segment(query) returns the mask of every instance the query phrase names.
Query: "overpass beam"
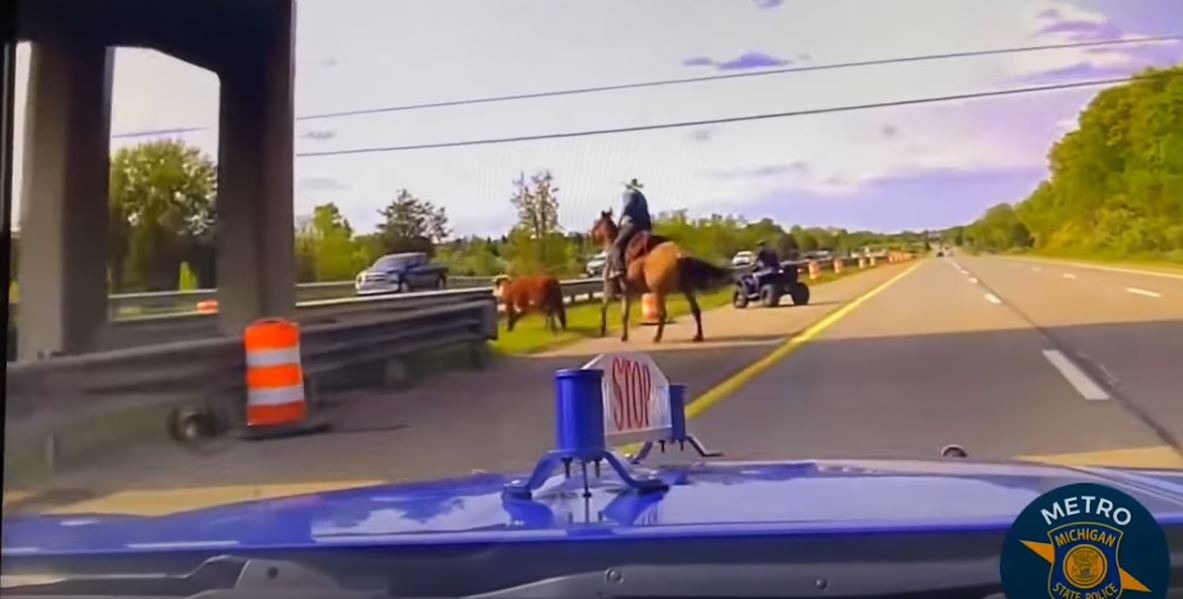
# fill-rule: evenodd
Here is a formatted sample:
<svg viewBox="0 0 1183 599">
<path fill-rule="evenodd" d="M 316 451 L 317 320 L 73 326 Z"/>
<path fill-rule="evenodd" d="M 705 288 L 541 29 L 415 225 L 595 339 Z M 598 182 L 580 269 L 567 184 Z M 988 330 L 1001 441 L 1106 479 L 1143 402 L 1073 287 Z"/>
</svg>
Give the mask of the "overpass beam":
<svg viewBox="0 0 1183 599">
<path fill-rule="evenodd" d="M 18 313 L 18 360 L 30 360 L 62 353 L 78 353 L 90 350 L 107 321 L 108 192 L 110 99 L 113 49 L 80 36 L 61 34 L 32 43 L 25 121 L 19 279 L 21 298 Z"/>
<path fill-rule="evenodd" d="M 257 317 L 290 316 L 295 308 L 295 282 L 293 194 L 293 133 L 294 3 L 278 3 L 278 14 L 250 40 L 238 40 L 251 46 L 225 62 L 220 69 L 220 116 L 217 268 L 219 327 L 224 334 L 236 334 Z"/>
</svg>

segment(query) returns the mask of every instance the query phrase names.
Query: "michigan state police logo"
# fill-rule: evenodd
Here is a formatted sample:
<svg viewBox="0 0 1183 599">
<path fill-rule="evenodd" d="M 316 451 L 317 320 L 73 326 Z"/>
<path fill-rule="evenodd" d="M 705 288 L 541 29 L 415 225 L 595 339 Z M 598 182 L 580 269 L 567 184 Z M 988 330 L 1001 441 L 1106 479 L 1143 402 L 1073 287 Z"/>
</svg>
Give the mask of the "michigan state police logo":
<svg viewBox="0 0 1183 599">
<path fill-rule="evenodd" d="M 1007 536 L 1001 557 L 1001 575 L 1006 595 L 1010 598 L 1047 596 L 1056 599 L 1114 599 L 1118 597 L 1165 598 L 1169 573 L 1168 550 L 1164 533 L 1149 511 L 1127 494 L 1102 485 L 1082 483 L 1058 488 L 1039 497 L 1020 513 Z"/>
</svg>

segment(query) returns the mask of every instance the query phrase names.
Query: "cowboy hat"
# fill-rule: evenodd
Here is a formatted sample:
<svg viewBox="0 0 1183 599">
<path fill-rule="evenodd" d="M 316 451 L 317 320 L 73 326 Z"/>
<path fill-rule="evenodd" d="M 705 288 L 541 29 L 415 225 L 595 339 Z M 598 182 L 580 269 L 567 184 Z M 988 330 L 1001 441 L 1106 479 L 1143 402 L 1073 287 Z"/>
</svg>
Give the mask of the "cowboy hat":
<svg viewBox="0 0 1183 599">
<path fill-rule="evenodd" d="M 632 179 L 624 185 L 627 187 L 637 189 L 642 189 L 643 185 L 635 178 Z"/>
</svg>

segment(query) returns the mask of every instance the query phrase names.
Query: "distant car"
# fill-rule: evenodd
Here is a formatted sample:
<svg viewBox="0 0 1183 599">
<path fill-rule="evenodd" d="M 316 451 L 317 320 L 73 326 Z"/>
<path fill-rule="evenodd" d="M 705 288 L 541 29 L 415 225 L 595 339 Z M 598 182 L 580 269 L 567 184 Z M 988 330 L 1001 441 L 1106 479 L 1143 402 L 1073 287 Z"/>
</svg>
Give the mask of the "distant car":
<svg viewBox="0 0 1183 599">
<path fill-rule="evenodd" d="M 731 262 L 732 266 L 738 268 L 750 266 L 755 263 L 755 254 L 750 251 L 739 251 L 734 256 Z"/>
<path fill-rule="evenodd" d="M 590 259 L 588 261 L 586 267 L 586 272 L 588 276 L 593 278 L 602 276 L 608 259 L 606 251 L 601 251 Z"/>
<path fill-rule="evenodd" d="M 424 253 L 413 252 L 384 255 L 370 267 L 356 276 L 355 288 L 358 295 L 403 292 L 428 289 L 445 289 L 447 282 L 447 268 L 441 265 L 431 264 Z"/>
</svg>

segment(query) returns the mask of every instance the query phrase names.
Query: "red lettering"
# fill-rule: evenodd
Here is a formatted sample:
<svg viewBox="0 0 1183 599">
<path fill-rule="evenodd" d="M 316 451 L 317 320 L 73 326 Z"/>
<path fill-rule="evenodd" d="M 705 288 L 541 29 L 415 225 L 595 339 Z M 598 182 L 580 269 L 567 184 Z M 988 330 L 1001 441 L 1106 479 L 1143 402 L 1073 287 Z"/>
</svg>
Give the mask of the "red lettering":
<svg viewBox="0 0 1183 599">
<path fill-rule="evenodd" d="M 650 372 L 648 368 L 642 368 L 642 375 L 643 382 L 642 387 L 642 392 L 640 398 L 642 412 L 641 425 L 647 429 L 650 425 L 650 399 L 652 388 Z"/>
<path fill-rule="evenodd" d="M 631 430 L 639 428 L 647 428 L 651 425 L 650 398 L 652 391 L 652 377 L 646 365 L 626 359 L 616 358 L 612 362 L 610 386 L 612 417 L 616 430 Z"/>
<path fill-rule="evenodd" d="M 621 384 L 621 366 L 625 366 L 626 371 L 628 366 L 623 364 L 621 360 L 615 358 L 612 365 L 612 402 L 613 420 L 615 428 L 618 430 L 624 429 L 624 406 L 625 402 L 624 391 Z"/>
</svg>

